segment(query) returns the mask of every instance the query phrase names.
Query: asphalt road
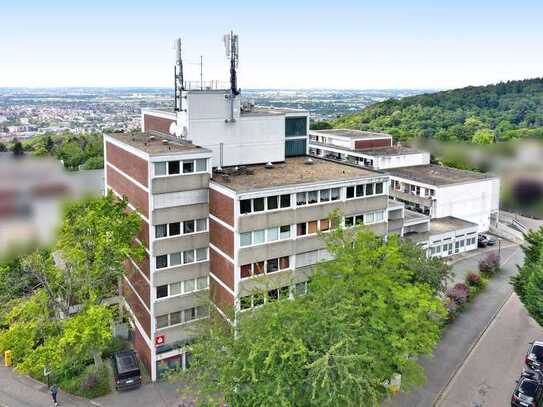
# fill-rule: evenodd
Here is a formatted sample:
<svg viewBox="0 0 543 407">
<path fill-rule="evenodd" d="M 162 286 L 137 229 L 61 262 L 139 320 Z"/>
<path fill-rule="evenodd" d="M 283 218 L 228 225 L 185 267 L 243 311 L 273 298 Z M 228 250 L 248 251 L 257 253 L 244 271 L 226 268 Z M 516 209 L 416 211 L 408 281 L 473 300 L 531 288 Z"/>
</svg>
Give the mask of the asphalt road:
<svg viewBox="0 0 543 407">
<path fill-rule="evenodd" d="M 506 303 L 474 348 L 443 394 L 436 407 L 501 407 L 510 406 L 511 395 L 520 372 L 524 364 L 524 355 L 530 341 L 543 338 L 543 328 L 536 323 L 527 313 L 517 296 L 513 294 Z"/>
<path fill-rule="evenodd" d="M 409 393 L 404 393 L 383 404 L 388 407 L 428 407 L 433 406 L 436 400 L 447 386 L 451 379 L 464 362 L 470 351 L 497 313 L 500 308 L 510 296 L 513 290 L 509 282 L 510 277 L 517 272 L 517 264 L 521 264 L 523 260 L 523 254 L 519 246 L 502 249 L 502 272 L 490 280 L 487 287 L 466 310 L 452 323 L 445 330 L 441 339 L 432 356 L 421 358 L 420 363 L 426 369 L 427 383 Z M 454 264 L 453 271 L 458 275 L 471 271 L 477 271 L 478 260 L 489 251 L 485 251 L 476 256 L 461 260 Z M 509 351 L 505 349 L 501 351 Z"/>
</svg>

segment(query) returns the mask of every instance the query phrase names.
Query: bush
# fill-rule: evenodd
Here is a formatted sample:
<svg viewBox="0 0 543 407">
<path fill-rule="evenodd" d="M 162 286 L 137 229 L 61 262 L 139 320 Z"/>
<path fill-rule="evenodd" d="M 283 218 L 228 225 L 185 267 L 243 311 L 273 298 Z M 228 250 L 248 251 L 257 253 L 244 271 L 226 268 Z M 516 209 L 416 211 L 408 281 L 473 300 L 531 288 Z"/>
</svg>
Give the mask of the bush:
<svg viewBox="0 0 543 407">
<path fill-rule="evenodd" d="M 108 394 L 111 390 L 111 380 L 110 373 L 106 365 L 104 365 L 98 369 L 93 365 L 86 367 L 80 375 L 65 379 L 59 383 L 60 387 L 64 390 L 72 394 L 91 399 Z"/>
<path fill-rule="evenodd" d="M 117 337 L 113 337 L 110 343 L 106 349 L 104 350 L 102 355 L 104 359 L 110 358 L 115 352 L 123 351 L 126 350 L 130 349 L 130 342 L 124 339 Z"/>
<path fill-rule="evenodd" d="M 459 307 L 454 300 L 453 300 L 449 297 L 448 296 L 444 302 L 444 305 L 447 311 L 447 320 L 448 322 L 452 322 L 457 316 Z"/>
<path fill-rule="evenodd" d="M 454 287 L 447 289 L 446 296 L 459 307 L 463 306 L 467 302 L 469 294 L 469 287 L 462 283 L 457 283 Z"/>
<path fill-rule="evenodd" d="M 481 279 L 480 275 L 476 274 L 477 273 L 470 272 L 466 277 L 465 281 L 468 286 L 473 287 L 479 287 L 481 284 Z"/>
<path fill-rule="evenodd" d="M 481 275 L 490 277 L 497 273 L 500 269 L 499 264 L 499 256 L 495 253 L 489 253 L 486 257 L 479 262 L 479 270 Z"/>
</svg>

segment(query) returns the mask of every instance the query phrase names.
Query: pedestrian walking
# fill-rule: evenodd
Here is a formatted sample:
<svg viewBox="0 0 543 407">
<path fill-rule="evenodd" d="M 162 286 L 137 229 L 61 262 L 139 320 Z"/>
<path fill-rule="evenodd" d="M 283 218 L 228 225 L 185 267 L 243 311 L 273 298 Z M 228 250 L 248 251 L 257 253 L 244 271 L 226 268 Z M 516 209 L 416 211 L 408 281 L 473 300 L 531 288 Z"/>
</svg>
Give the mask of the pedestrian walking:
<svg viewBox="0 0 543 407">
<path fill-rule="evenodd" d="M 58 397 L 58 386 L 55 384 L 53 384 L 50 388 L 50 392 L 55 406 L 58 406 L 57 395 Z"/>
</svg>

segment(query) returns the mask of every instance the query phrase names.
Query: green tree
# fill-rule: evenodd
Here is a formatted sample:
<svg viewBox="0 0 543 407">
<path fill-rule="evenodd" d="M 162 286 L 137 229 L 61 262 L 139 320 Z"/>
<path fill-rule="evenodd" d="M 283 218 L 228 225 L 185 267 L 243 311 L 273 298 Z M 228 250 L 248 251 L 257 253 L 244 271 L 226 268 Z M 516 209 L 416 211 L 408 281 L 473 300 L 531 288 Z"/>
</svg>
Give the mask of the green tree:
<svg viewBox="0 0 543 407">
<path fill-rule="evenodd" d="M 5 144 L 1 142 L 0 143 L 0 152 L 7 152 L 8 150 Z"/>
<path fill-rule="evenodd" d="M 102 156 L 95 156 L 88 158 L 84 163 L 82 168 L 85 170 L 89 170 L 100 169 L 104 168 L 104 160 Z"/>
<path fill-rule="evenodd" d="M 19 157 L 23 156 L 25 154 L 23 146 L 20 141 L 15 140 L 11 150 L 14 156 Z"/>
<path fill-rule="evenodd" d="M 495 136 L 494 132 L 492 130 L 486 129 L 480 129 L 475 132 L 472 137 L 471 141 L 475 144 L 490 144 L 494 142 Z"/>
<path fill-rule="evenodd" d="M 530 314 L 539 324 L 543 326 L 543 226 L 536 231 L 530 231 L 525 236 L 525 245 L 522 247 L 525 255 L 523 266 L 519 268 L 519 273 L 512 278 L 513 285 L 516 292 Z"/>
<path fill-rule="evenodd" d="M 271 296 L 264 307 L 241 314 L 235 336 L 230 327 L 214 321 L 202 338 L 192 345 L 193 360 L 191 369 L 181 374 L 189 386 L 181 390 L 188 395 L 197 395 L 201 404 L 216 405 L 222 398 L 232 405 L 255 406 L 269 405 L 280 406 L 376 406 L 389 393 L 386 384 L 395 374 L 402 374 L 402 389 L 421 381 L 422 369 L 416 363 L 416 357 L 431 352 L 440 335 L 440 320 L 444 315 L 443 305 L 429 284 L 415 281 L 414 272 L 409 266 L 398 237 L 392 236 L 386 241 L 363 227 L 352 232 L 339 229 L 330 232 L 326 238 L 328 250 L 336 256 L 333 261 L 319 264 L 311 280 L 308 294 L 296 297 L 292 300 L 274 300 Z M 267 290 L 263 288 L 263 292 L 254 294 L 267 296 Z"/>
</svg>

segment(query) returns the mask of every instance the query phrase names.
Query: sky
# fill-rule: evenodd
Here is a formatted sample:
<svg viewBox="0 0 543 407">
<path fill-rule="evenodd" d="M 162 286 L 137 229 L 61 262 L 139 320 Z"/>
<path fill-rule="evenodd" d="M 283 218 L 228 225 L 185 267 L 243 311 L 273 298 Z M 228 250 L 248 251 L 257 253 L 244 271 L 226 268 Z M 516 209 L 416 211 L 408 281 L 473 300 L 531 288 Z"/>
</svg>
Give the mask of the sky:
<svg viewBox="0 0 543 407">
<path fill-rule="evenodd" d="M 110 86 L 173 87 L 174 39 L 181 36 L 184 45 L 185 79 L 199 80 L 199 62 L 202 55 L 204 80 L 227 80 L 228 70 L 222 39 L 223 34 L 232 29 L 239 34 L 240 50 L 239 84 L 243 88 L 292 88 L 373 89 L 404 88 L 443 89 L 543 76 L 543 1 L 523 0 L 508 1 L 464 0 L 345 1 L 293 0 L 257 1 L 156 0 L 141 2 L 136 0 L 48 1 L 3 0 L 0 9 L 0 87 Z"/>
</svg>

